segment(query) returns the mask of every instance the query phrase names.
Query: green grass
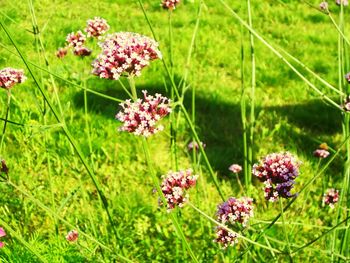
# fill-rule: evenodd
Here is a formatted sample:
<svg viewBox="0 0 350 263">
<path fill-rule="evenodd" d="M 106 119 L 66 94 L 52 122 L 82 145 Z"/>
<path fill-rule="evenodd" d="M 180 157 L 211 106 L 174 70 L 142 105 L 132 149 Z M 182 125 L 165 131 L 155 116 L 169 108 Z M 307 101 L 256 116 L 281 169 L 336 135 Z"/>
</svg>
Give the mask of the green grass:
<svg viewBox="0 0 350 263">
<path fill-rule="evenodd" d="M 119 124 L 114 117 L 118 109 L 118 103 L 91 93 L 87 93 L 88 117 L 92 146 L 92 162 L 85 128 L 83 91 L 61 79 L 53 78 L 62 108 L 62 116 L 92 168 L 106 196 L 119 239 L 115 238 L 111 226 L 87 171 L 45 102 L 27 69 L 28 81 L 13 88 L 9 120 L 22 125 L 8 123 L 1 158 L 5 159 L 10 169 L 9 180 L 57 214 L 49 213 L 22 192 L 5 183 L 0 184 L 1 197 L 0 202 L 1 217 L 21 238 L 8 231 L 5 248 L 0 250 L 0 259 L 6 262 L 37 262 L 31 251 L 20 240 L 25 241 L 49 262 L 124 262 L 117 254 L 135 262 L 182 262 L 191 261 L 166 212 L 158 207 L 158 196 L 152 192 L 154 187 L 144 156 L 141 138 L 117 131 Z M 196 128 L 201 139 L 207 146 L 205 150 L 225 196 L 243 196 L 236 179 L 227 169 L 231 163 L 243 163 L 241 108 L 241 25 L 219 1 L 207 0 L 203 9 L 188 76 L 188 85 L 196 90 Z M 256 72 L 256 119 L 253 161 L 271 152 L 287 150 L 295 154 L 303 163 L 294 191 L 298 191 L 318 172 L 318 160 L 311 154 L 322 141 L 337 150 L 342 141 L 342 114 L 314 92 L 285 64 L 255 38 Z M 88 88 L 122 100 L 128 98 L 118 81 L 102 80 L 89 74 L 89 64 L 98 53 L 96 48 L 91 57 L 80 59 L 70 54 L 62 60 L 55 58 L 55 50 L 64 45 L 66 34 L 84 28 L 87 19 L 100 16 L 106 19 L 111 27 L 110 32 L 128 31 L 152 35 L 137 1 L 80 1 L 34 1 L 35 14 L 51 72 L 79 85 L 85 77 Z M 252 1 L 253 28 L 271 44 L 282 47 L 337 88 L 338 81 L 338 33 L 326 15 L 299 1 Z M 344 148 L 322 175 L 309 186 L 284 213 L 286 232 L 280 219 L 256 242 L 287 252 L 285 233 L 288 237 L 292 251 L 320 236 L 323 232 L 336 225 L 336 211 L 322 206 L 323 180 L 327 186 L 341 189 L 346 152 Z M 224 250 L 214 243 L 214 225 L 187 205 L 176 214 L 188 242 L 200 262 L 233 262 L 250 243 L 241 240 L 237 246 Z M 3 0 L 0 4 L 0 17 L 28 60 L 47 69 L 32 31 L 32 19 L 27 1 Z M 183 1 L 172 14 L 174 75 L 176 84 L 184 73 L 187 55 L 196 21 L 198 1 Z M 278 203 L 271 204 L 264 200 L 261 183 L 253 179 L 250 195 L 255 199 L 255 215 L 244 235 L 253 240 L 281 211 Z M 217 204 L 222 201 L 203 162 L 199 170 L 200 176 L 197 188 L 190 192 L 192 202 L 208 215 L 214 216 Z M 158 175 L 166 174 L 171 168 L 169 117 L 162 122 L 166 127 L 165 131 L 149 138 L 150 152 Z M 139 96 L 144 88 L 151 93 L 159 92 L 170 96 L 170 82 L 159 59 L 142 71 L 142 77 L 135 79 Z M 144 0 L 144 6 L 153 25 L 164 56 L 168 62 L 168 14 L 159 7 L 159 1 Z M 331 233 L 293 255 L 294 262 L 330 262 Z M 179 167 L 185 169 L 191 166 L 191 155 L 187 150 L 187 143 L 193 139 L 188 125 L 182 116 L 177 134 Z M 0 69 L 6 67 L 25 68 L 5 32 L 0 30 Z M 248 262 L 290 262 L 288 254 L 277 254 L 253 244 L 244 258 Z M 64 236 L 72 228 L 61 222 L 58 215 L 110 249 L 103 248 L 82 234 L 77 244 L 69 244 Z M 48 93 L 55 108 L 59 108 L 50 74 L 32 67 L 42 86 Z M 313 77 L 300 67 L 296 67 L 338 104 L 338 94 L 325 88 Z M 227 1 L 240 16 L 247 20 L 245 1 Z M 0 89 L 0 117 L 5 118 L 7 94 Z M 248 32 L 244 29 L 244 49 L 247 59 L 250 53 Z M 190 112 L 192 99 L 188 90 L 184 99 L 185 106 Z M 338 22 L 338 6 L 329 2 L 333 16 Z M 248 86 L 251 70 L 247 60 L 244 72 Z M 340 205 L 344 214 L 349 208 L 345 200 Z M 339 255 L 340 241 L 339 234 L 336 251 Z M 345 21 L 350 15 L 345 7 Z M 322 159 L 320 168 L 328 161 Z M 349 251 L 342 254 L 349 259 Z M 350 33 L 345 25 L 345 36 Z"/>
</svg>

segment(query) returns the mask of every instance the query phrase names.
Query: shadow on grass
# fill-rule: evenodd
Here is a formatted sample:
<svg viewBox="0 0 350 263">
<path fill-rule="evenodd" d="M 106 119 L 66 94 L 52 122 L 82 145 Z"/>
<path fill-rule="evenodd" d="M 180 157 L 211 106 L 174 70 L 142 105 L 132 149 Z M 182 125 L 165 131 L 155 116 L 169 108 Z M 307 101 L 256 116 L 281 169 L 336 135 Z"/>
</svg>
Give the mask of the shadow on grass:
<svg viewBox="0 0 350 263">
<path fill-rule="evenodd" d="M 262 127 L 270 132 L 272 138 L 277 136 L 279 142 L 283 141 L 282 150 L 296 149 L 313 159 L 312 153 L 319 143 L 318 140 L 330 138 L 341 131 L 341 115 L 338 110 L 328 106 L 321 100 L 312 100 L 302 103 L 293 105 L 270 107 L 263 108 L 265 114 L 269 120 L 262 122 L 258 120 L 257 125 L 257 130 Z M 228 168 L 232 163 L 243 164 L 243 152 L 242 129 L 240 105 L 224 102 L 218 97 L 205 97 L 197 92 L 196 101 L 196 127 L 201 139 L 206 145 L 206 152 L 214 170 L 219 172 L 219 177 L 223 179 L 232 178 Z M 110 119 L 114 117 L 118 109 L 118 103 L 95 95 L 88 92 L 88 103 L 89 111 L 96 114 Z M 124 99 L 128 98 L 124 91 L 118 82 L 105 80 L 102 84 L 100 79 L 91 79 L 88 84 L 89 87 L 98 87 L 97 91 L 120 99 Z M 150 84 L 137 86 L 138 94 L 140 97 L 142 90 L 148 90 L 150 94 L 159 93 L 166 95 L 165 87 L 163 83 L 154 83 Z M 76 108 L 84 108 L 83 91 L 76 93 L 74 100 Z M 184 103 L 187 109 L 191 109 L 191 99 L 189 90 L 185 99 Z M 282 125 L 277 131 L 275 127 L 282 119 L 288 125 Z M 262 138 L 262 134 L 256 134 L 254 139 L 258 140 Z M 341 163 L 335 163 L 336 170 L 340 169 Z M 190 132 L 184 139 L 191 140 Z M 264 145 L 261 141 L 253 147 Z M 257 108 L 256 111 L 257 117 L 261 109 Z M 127 82 L 123 80 L 127 88 Z"/>
</svg>

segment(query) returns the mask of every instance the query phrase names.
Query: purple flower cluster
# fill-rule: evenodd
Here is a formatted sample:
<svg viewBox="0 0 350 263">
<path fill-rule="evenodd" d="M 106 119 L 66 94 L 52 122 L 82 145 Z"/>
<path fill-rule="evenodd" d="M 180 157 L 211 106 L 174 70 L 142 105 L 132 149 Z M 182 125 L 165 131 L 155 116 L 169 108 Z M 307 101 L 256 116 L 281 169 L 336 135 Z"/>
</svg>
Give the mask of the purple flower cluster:
<svg viewBox="0 0 350 263">
<path fill-rule="evenodd" d="M 246 227 L 249 220 L 254 215 L 253 210 L 253 200 L 247 197 L 243 197 L 238 199 L 231 197 L 225 202 L 219 205 L 216 215 L 217 217 L 217 221 L 223 224 L 228 226 L 235 227 L 236 223 L 242 224 L 243 227 Z M 238 236 L 236 233 L 228 231 L 219 225 L 216 229 L 216 239 L 213 241 L 222 244 L 224 248 L 231 246 L 238 242 Z"/>
<path fill-rule="evenodd" d="M 9 89 L 13 87 L 15 84 L 22 83 L 26 80 L 26 77 L 24 76 L 24 72 L 25 71 L 12 68 L 5 68 L 1 70 L 0 71 L 0 87 L 5 89 Z"/>
<path fill-rule="evenodd" d="M 56 53 L 57 58 L 61 58 L 60 59 L 65 57 L 67 54 L 67 48 L 59 48 L 56 52 Z"/>
<path fill-rule="evenodd" d="M 131 102 L 131 100 L 127 100 L 119 105 L 123 108 L 116 116 L 119 121 L 123 122 L 123 126 L 118 130 L 122 131 L 126 131 L 132 133 L 136 135 L 141 135 L 147 137 L 160 131 L 165 127 L 161 125 L 156 126 L 157 122 L 171 112 L 170 103 L 169 99 L 159 94 L 154 95 L 156 96 L 147 95 L 147 91 L 142 91 L 144 95 L 144 99 L 138 99 L 134 102 Z"/>
<path fill-rule="evenodd" d="M 324 149 L 316 149 L 313 153 L 314 156 L 320 158 L 327 158 L 330 154 L 330 152 Z"/>
<path fill-rule="evenodd" d="M 192 171 L 193 170 L 189 169 L 185 171 L 174 172 L 170 171 L 166 176 L 163 176 L 163 181 L 161 185 L 161 189 L 167 202 L 168 211 L 174 208 L 177 206 L 182 207 L 189 197 L 186 191 L 190 188 L 196 185 L 196 180 L 197 182 L 198 175 L 192 175 Z"/>
<path fill-rule="evenodd" d="M 93 63 L 93 73 L 101 78 L 118 80 L 122 74 L 128 76 L 131 75 L 140 76 L 143 68 L 149 65 L 150 61 L 161 58 L 161 54 L 158 48 L 158 43 L 154 40 L 136 33 L 124 32 L 120 32 L 108 36 L 104 42 L 100 44 L 102 51 L 98 58 Z"/>
<path fill-rule="evenodd" d="M 163 5 L 161 6 L 165 9 L 173 10 L 177 7 L 175 6 L 178 5 L 180 1 L 181 0 L 163 0 L 161 5 Z"/>
<path fill-rule="evenodd" d="M 253 169 L 253 173 L 260 181 L 264 183 L 265 187 L 265 198 L 272 202 L 276 201 L 278 197 L 289 198 L 294 196 L 290 192 L 294 185 L 294 180 L 299 174 L 299 170 L 300 162 L 293 156 L 287 152 L 285 153 L 273 153 L 268 155 L 261 160 L 258 164 L 254 164 Z"/>
<path fill-rule="evenodd" d="M 109 29 L 110 28 L 105 19 L 98 17 L 93 18 L 95 19 L 91 19 L 87 20 L 87 26 L 85 30 L 86 34 L 87 32 L 87 37 L 99 37 L 107 32 Z"/>
<path fill-rule="evenodd" d="M 327 205 L 333 209 L 335 204 L 339 201 L 339 191 L 333 188 L 327 190 L 323 197 L 323 204 Z"/>
</svg>

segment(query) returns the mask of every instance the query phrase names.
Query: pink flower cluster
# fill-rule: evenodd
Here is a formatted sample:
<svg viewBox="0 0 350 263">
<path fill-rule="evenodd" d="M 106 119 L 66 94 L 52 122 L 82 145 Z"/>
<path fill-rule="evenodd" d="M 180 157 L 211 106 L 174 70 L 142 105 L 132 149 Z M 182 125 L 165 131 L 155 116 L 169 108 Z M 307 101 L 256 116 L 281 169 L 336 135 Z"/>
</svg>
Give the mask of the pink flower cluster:
<svg viewBox="0 0 350 263">
<path fill-rule="evenodd" d="M 186 191 L 190 188 L 195 186 L 197 181 L 198 175 L 192 175 L 192 170 L 189 169 L 185 171 L 174 172 L 170 171 L 166 176 L 163 176 L 163 181 L 161 185 L 161 189 L 167 202 L 168 211 L 174 208 L 177 206 L 182 207 L 189 197 Z"/>
<path fill-rule="evenodd" d="M 71 230 L 73 231 L 69 231 L 66 236 L 66 240 L 70 242 L 76 242 L 78 240 L 79 234 L 77 230 Z"/>
<path fill-rule="evenodd" d="M 85 47 L 84 44 L 86 40 L 86 36 L 80 31 L 79 31 L 75 33 L 73 32 L 69 34 L 68 35 L 66 39 L 68 46 L 69 47 L 73 48 L 73 51 L 74 55 L 79 56 L 89 56 L 92 52 L 92 51 Z M 57 56 L 61 58 L 65 56 L 64 49 L 59 49 L 59 50 L 56 54 Z"/>
<path fill-rule="evenodd" d="M 22 83 L 27 79 L 24 75 L 24 72 L 25 71 L 12 68 L 5 68 L 1 70 L 0 71 L 0 87 L 5 89 L 9 89 L 13 87 L 15 84 Z"/>
<path fill-rule="evenodd" d="M 328 3 L 326 1 L 322 1 L 324 2 L 321 2 L 319 6 L 322 11 L 327 11 L 328 9 Z"/>
<path fill-rule="evenodd" d="M 348 0 L 337 0 L 335 1 L 337 5 L 339 5 L 343 4 L 344 6 L 348 6 L 349 2 L 348 4 Z"/>
<path fill-rule="evenodd" d="M 199 146 L 197 142 L 195 142 L 191 141 L 188 145 L 188 147 L 187 145 L 189 151 L 192 151 L 193 149 L 197 151 L 198 149 L 199 151 Z M 202 142 L 199 143 L 202 145 L 203 148 L 207 147 L 206 146 L 206 144 Z"/>
<path fill-rule="evenodd" d="M 100 44 L 102 51 L 98 58 L 93 63 L 93 73 L 101 78 L 112 79 L 116 80 L 120 78 L 121 75 L 131 75 L 140 76 L 143 68 L 149 65 L 150 61 L 161 58 L 161 54 L 158 48 L 158 43 L 154 40 L 148 37 L 136 33 L 126 32 L 120 32 L 108 36 L 104 42 Z"/>
<path fill-rule="evenodd" d="M 259 164 L 254 164 L 253 169 L 253 173 L 260 181 L 264 183 L 265 187 L 265 198 L 272 202 L 276 201 L 279 197 L 288 198 L 295 196 L 290 193 L 290 192 L 294 185 L 294 180 L 299 174 L 299 167 L 301 163 L 293 156 L 287 152 L 285 153 L 273 153 L 268 155 L 261 160 Z"/>
<path fill-rule="evenodd" d="M 238 237 L 237 233 L 232 232 L 222 227 L 218 226 L 216 229 L 216 239 L 213 241 L 221 244 L 222 244 L 224 249 L 228 248 L 230 246 L 234 246 L 237 242 L 238 244 Z"/>
<path fill-rule="evenodd" d="M 87 32 L 87 37 L 99 37 L 107 32 L 109 29 L 110 28 L 105 19 L 98 17 L 93 18 L 95 19 L 91 19 L 87 20 L 87 26 L 85 30 L 86 34 Z"/>
<path fill-rule="evenodd" d="M 314 156 L 320 158 L 327 158 L 330 154 L 330 152 L 324 149 L 316 149 L 313 153 Z"/>
<path fill-rule="evenodd" d="M 163 5 L 161 6 L 165 9 L 173 10 L 175 9 L 177 4 L 179 4 L 180 0 L 163 0 L 161 5 Z"/>
<path fill-rule="evenodd" d="M 333 209 L 335 204 L 339 201 L 339 191 L 333 188 L 327 190 L 323 197 L 323 204 L 327 205 Z"/>
<path fill-rule="evenodd" d="M 235 227 L 236 223 L 240 223 L 244 227 L 246 227 L 250 218 L 254 216 L 253 209 L 253 200 L 247 197 L 243 197 L 238 199 L 231 197 L 225 202 L 219 205 L 218 209 L 216 214 L 218 222 L 228 226 Z M 216 228 L 216 239 L 213 241 L 222 244 L 226 248 L 233 245 L 238 242 L 238 236 L 236 233 L 228 231 L 220 226 Z"/>
<path fill-rule="evenodd" d="M 345 111 L 350 112 L 350 94 L 344 101 L 343 108 Z"/>
<path fill-rule="evenodd" d="M 242 171 L 242 167 L 240 165 L 236 164 L 233 164 L 227 169 L 233 173 L 237 174 L 238 173 Z"/>
<path fill-rule="evenodd" d="M 123 122 L 123 126 L 118 130 L 122 131 L 126 131 L 132 133 L 136 135 L 141 135 L 147 137 L 160 131 L 165 128 L 161 125 L 156 126 L 158 121 L 160 120 L 171 112 L 170 104 L 170 100 L 168 98 L 164 97 L 159 94 L 155 94 L 155 96 L 147 95 L 147 91 L 142 91 L 144 95 L 144 99 L 138 99 L 134 102 L 131 102 L 131 100 L 127 100 L 123 103 L 120 104 L 123 110 L 117 113 L 116 117 L 119 121 Z"/>
<path fill-rule="evenodd" d="M 6 236 L 6 234 L 5 230 L 1 227 L 0 228 L 0 238 Z M 3 248 L 5 245 L 5 243 L 1 242 L 0 243 L 0 248 Z"/>
</svg>

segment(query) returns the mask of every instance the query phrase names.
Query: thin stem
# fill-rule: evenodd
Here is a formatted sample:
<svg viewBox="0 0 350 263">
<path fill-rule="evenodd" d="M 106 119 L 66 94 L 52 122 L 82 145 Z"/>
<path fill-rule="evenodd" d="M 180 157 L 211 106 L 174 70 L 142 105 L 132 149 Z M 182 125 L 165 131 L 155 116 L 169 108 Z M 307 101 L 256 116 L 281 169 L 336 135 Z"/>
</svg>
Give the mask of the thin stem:
<svg viewBox="0 0 350 263">
<path fill-rule="evenodd" d="M 282 225 L 285 238 L 287 242 L 287 246 L 289 255 L 291 255 L 291 250 L 290 243 L 287 230 L 286 227 L 283 208 L 282 198 L 279 198 L 279 201 L 281 213 Z"/>
<path fill-rule="evenodd" d="M 9 116 L 10 109 L 11 97 L 11 91 L 9 90 L 7 90 L 7 105 L 5 118 L 2 134 L 0 146 L 0 155 L 2 154 L 3 146 L 5 135 L 7 125 Z"/>
<path fill-rule="evenodd" d="M 149 169 L 153 182 L 159 195 L 161 199 L 163 204 L 165 205 L 167 204 L 167 200 L 165 198 L 161 188 L 160 185 L 158 178 L 155 171 L 153 167 L 153 164 L 151 159 L 147 140 L 143 136 L 142 140 L 142 144 L 144 152 Z M 171 211 L 169 214 L 177 233 L 180 237 L 191 257 L 194 262 L 198 262 L 198 261 L 187 241 L 187 240 L 176 218 L 175 214 Z"/>
</svg>

